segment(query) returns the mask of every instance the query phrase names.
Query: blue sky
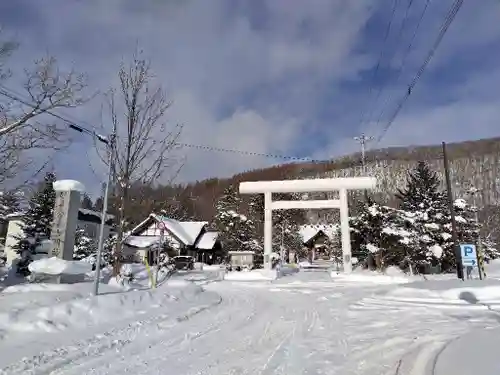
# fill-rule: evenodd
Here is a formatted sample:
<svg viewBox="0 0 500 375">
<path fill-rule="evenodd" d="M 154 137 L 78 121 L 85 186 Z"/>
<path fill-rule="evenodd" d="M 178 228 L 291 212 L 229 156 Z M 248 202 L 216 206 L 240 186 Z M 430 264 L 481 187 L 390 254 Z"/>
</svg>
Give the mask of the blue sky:
<svg viewBox="0 0 500 375">
<path fill-rule="evenodd" d="M 167 117 L 169 124 L 184 123 L 182 142 L 265 153 L 317 158 L 329 158 L 356 151 L 359 146 L 351 139 L 362 132 L 377 136 L 432 45 L 452 0 L 431 0 L 399 80 L 395 81 L 402 59 L 426 0 L 413 0 L 405 27 L 400 28 L 410 0 L 399 0 L 389 37 L 384 44 L 384 34 L 390 19 L 394 0 L 210 0 L 141 0 L 18 0 L 0 2 L 0 19 L 5 35 L 15 37 L 21 44 L 20 49 L 8 62 L 16 74 L 21 67 L 29 67 L 33 60 L 48 53 L 57 57 L 62 66 L 88 73 L 90 89 L 104 91 L 117 84 L 117 66 L 131 55 L 137 40 L 151 61 L 157 82 L 163 86 L 174 103 Z M 500 108 L 497 89 L 500 83 L 500 1 L 483 0 L 478 2 L 466 1 L 431 63 L 391 128 L 378 146 L 397 146 L 458 141 L 499 135 Z M 187 157 L 178 181 L 191 181 L 213 176 L 227 176 L 240 171 L 282 162 L 275 159 L 184 149 L 179 156 Z M 104 172 L 89 140 L 81 138 L 67 152 L 54 156 L 59 177 L 81 179 L 94 193 Z M 94 124 L 99 122 L 99 110 L 102 100 L 98 97 L 82 108 L 67 113 L 71 118 Z M 384 47 L 385 51 L 375 81 L 373 73 Z M 17 88 L 15 76 L 6 86 Z M 374 101 L 381 84 L 383 88 L 378 102 Z"/>
</svg>

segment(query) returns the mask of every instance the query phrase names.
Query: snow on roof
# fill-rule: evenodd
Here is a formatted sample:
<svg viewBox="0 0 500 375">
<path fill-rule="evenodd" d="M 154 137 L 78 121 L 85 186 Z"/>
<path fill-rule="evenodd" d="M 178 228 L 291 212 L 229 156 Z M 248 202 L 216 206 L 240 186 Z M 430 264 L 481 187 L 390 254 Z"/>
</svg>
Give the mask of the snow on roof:
<svg viewBox="0 0 500 375">
<path fill-rule="evenodd" d="M 321 231 L 331 239 L 332 239 L 336 236 L 338 225 L 336 224 L 308 224 L 302 225 L 299 229 L 299 233 L 304 243 L 309 241 Z"/>
<path fill-rule="evenodd" d="M 207 250 L 213 249 L 213 248 L 218 237 L 218 232 L 205 232 L 201 237 L 197 244 L 196 248 Z"/>
<path fill-rule="evenodd" d="M 74 180 L 58 180 L 53 183 L 53 186 L 54 190 L 59 191 L 78 191 L 82 193 L 85 192 L 85 188 L 83 184 L 81 182 Z"/>
<path fill-rule="evenodd" d="M 124 241 L 124 243 L 130 246 L 140 248 L 148 248 L 154 245 L 155 245 L 159 244 L 160 240 L 160 236 L 128 236 Z"/>
<path fill-rule="evenodd" d="M 85 215 L 92 215 L 98 217 L 100 220 L 102 215 L 101 212 L 96 211 L 82 208 L 81 209 L 80 207 L 79 212 Z M 106 220 L 109 220 L 114 219 L 115 216 L 110 214 L 106 214 Z"/>
<path fill-rule="evenodd" d="M 194 245 L 196 240 L 203 229 L 204 227 L 208 225 L 208 222 L 204 221 L 179 221 L 178 223 L 189 239 L 189 243 L 185 243 L 189 245 Z"/>
<path fill-rule="evenodd" d="M 151 214 L 148 218 L 131 230 L 130 235 L 138 232 L 148 221 L 152 219 L 159 223 L 162 223 L 166 230 L 170 232 L 174 236 L 185 245 L 189 245 L 190 246 L 194 245 L 200 233 L 205 226 L 209 223 L 205 221 L 189 221 L 183 222 L 172 219 L 162 215 Z"/>
</svg>

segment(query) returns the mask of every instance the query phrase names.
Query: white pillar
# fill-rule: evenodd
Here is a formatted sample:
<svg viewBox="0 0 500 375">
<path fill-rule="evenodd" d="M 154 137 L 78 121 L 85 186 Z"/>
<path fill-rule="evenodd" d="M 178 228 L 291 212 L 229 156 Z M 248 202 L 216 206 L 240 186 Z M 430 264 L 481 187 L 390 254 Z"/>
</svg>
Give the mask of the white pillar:
<svg viewBox="0 0 500 375">
<path fill-rule="evenodd" d="M 341 236 L 342 249 L 343 257 L 343 261 L 344 273 L 352 273 L 352 258 L 350 237 L 349 220 L 348 208 L 347 189 L 339 189 L 340 207 Z"/>
<path fill-rule="evenodd" d="M 272 252 L 272 193 L 267 191 L 264 195 L 264 269 L 271 269 L 271 261 L 270 257 Z"/>
</svg>

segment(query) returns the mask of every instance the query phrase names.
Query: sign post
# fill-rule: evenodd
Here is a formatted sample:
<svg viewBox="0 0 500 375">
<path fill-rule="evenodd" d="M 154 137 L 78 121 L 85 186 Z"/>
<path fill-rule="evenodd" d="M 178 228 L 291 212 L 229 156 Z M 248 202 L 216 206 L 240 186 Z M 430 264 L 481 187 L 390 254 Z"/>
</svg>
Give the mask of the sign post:
<svg viewBox="0 0 500 375">
<path fill-rule="evenodd" d="M 477 266 L 480 277 L 481 279 L 481 270 L 479 266 L 478 258 L 477 254 L 476 245 L 472 244 L 461 244 L 460 246 L 462 265 L 464 267 L 471 270 Z M 469 272 L 466 274 L 469 276 Z"/>
</svg>

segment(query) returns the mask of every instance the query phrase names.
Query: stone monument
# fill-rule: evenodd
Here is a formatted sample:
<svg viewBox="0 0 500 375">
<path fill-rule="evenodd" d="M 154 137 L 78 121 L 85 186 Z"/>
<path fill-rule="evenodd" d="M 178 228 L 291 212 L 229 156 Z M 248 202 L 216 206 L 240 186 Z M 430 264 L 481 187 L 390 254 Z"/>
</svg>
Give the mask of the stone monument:
<svg viewBox="0 0 500 375">
<path fill-rule="evenodd" d="M 59 180 L 54 182 L 53 186 L 56 193 L 56 198 L 53 216 L 53 221 L 51 233 L 51 240 L 53 244 L 52 255 L 69 261 L 73 260 L 74 244 L 78 218 L 78 213 L 80 208 L 82 195 L 85 189 L 82 183 L 74 180 Z M 66 276 L 60 278 L 60 282 L 66 282 Z"/>
</svg>

